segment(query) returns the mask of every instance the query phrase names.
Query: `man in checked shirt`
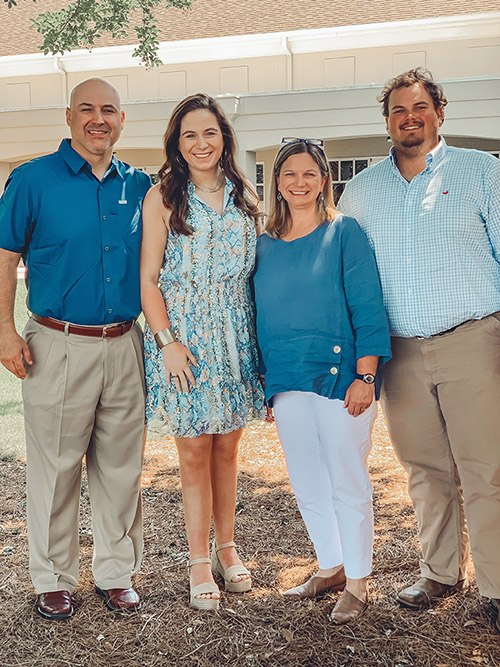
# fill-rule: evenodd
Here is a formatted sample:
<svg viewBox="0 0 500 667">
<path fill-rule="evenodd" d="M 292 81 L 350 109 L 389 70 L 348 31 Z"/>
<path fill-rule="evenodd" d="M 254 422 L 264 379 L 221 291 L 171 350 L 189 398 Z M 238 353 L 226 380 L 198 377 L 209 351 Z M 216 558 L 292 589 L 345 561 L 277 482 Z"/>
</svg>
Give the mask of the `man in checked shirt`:
<svg viewBox="0 0 500 667">
<path fill-rule="evenodd" d="M 403 73 L 388 83 L 379 97 L 393 146 L 389 157 L 361 173 L 348 183 L 338 205 L 342 212 L 357 218 L 375 252 L 391 329 L 393 358 L 381 369 L 382 401 L 395 451 L 409 474 L 409 490 L 418 520 L 421 549 L 421 579 L 398 594 L 399 604 L 412 609 L 425 609 L 438 599 L 464 588 L 470 541 L 479 589 L 489 600 L 496 627 L 500 632 L 500 254 L 500 160 L 483 152 L 447 146 L 439 134 L 447 101 L 442 89 L 422 67 Z"/>
</svg>

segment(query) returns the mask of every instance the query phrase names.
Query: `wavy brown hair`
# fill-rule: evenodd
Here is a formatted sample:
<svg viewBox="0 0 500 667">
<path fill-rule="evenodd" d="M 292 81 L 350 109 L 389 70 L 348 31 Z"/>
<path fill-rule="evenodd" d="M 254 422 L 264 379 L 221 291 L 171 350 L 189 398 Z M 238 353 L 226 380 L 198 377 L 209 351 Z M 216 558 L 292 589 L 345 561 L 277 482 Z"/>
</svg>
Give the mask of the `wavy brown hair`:
<svg viewBox="0 0 500 667">
<path fill-rule="evenodd" d="M 432 98 L 435 110 L 444 109 L 448 102 L 441 85 L 435 82 L 431 73 L 422 67 L 418 67 L 407 71 L 395 77 L 388 82 L 376 100 L 382 104 L 382 112 L 384 117 L 389 117 L 389 98 L 391 93 L 395 90 L 404 87 L 409 87 L 419 83 Z"/>
<path fill-rule="evenodd" d="M 234 131 L 221 108 L 212 97 L 204 93 L 198 93 L 187 97 L 176 106 L 169 120 L 164 137 L 165 161 L 158 173 L 163 204 L 171 212 L 169 228 L 180 234 L 190 235 L 193 231 L 187 222 L 189 213 L 188 194 L 189 168 L 178 147 L 182 119 L 190 112 L 198 110 L 207 110 L 215 115 L 223 137 L 224 145 L 221 158 L 221 166 L 225 175 L 233 185 L 231 194 L 238 209 L 251 218 L 257 226 L 259 218 L 258 198 L 236 163 L 235 157 L 237 145 Z"/>
<path fill-rule="evenodd" d="M 338 213 L 334 204 L 333 197 L 331 171 L 329 164 L 323 149 L 315 145 L 301 141 L 296 143 L 284 144 L 278 152 L 273 165 L 273 175 L 270 190 L 270 212 L 265 225 L 265 231 L 274 238 L 280 238 L 287 235 L 291 227 L 291 219 L 288 205 L 284 198 L 278 199 L 277 179 L 285 161 L 294 154 L 307 153 L 313 158 L 320 170 L 322 178 L 326 176 L 325 186 L 317 199 L 317 210 L 321 223 L 333 220 Z"/>
</svg>

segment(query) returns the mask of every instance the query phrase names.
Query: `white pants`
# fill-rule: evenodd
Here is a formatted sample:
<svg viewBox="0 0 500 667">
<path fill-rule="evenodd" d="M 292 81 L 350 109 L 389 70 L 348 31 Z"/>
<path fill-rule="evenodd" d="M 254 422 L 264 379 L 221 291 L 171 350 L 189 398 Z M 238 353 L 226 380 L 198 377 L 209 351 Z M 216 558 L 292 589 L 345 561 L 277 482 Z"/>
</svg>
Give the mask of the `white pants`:
<svg viewBox="0 0 500 667">
<path fill-rule="evenodd" d="M 363 414 L 354 419 L 343 406 L 343 400 L 329 399 L 310 392 L 291 391 L 275 395 L 273 402 L 276 423 L 286 459 L 290 479 L 302 517 L 314 546 L 320 568 L 325 569 L 344 563 L 346 576 L 355 579 L 363 578 L 371 573 L 373 537 L 372 487 L 368 472 L 367 459 L 371 446 L 371 433 L 377 410 L 375 401 Z"/>
</svg>

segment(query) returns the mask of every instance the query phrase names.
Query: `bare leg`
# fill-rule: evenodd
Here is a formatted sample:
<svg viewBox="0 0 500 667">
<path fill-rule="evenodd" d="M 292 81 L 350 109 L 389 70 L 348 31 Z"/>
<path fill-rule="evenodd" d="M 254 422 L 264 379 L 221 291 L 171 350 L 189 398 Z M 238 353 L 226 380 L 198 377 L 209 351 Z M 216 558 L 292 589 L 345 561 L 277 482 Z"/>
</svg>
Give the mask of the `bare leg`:
<svg viewBox="0 0 500 667">
<path fill-rule="evenodd" d="M 227 434 L 213 436 L 214 440 L 212 449 L 211 468 L 211 473 L 213 497 L 213 509 L 216 543 L 221 544 L 232 541 L 234 537 L 235 509 L 236 500 L 238 444 L 242 433 L 242 428 Z M 228 547 L 219 551 L 218 556 L 225 569 L 233 565 L 242 565 L 241 561 L 234 547 Z M 239 575 L 233 577 L 232 581 L 238 581 L 249 578 L 249 575 Z"/>
<path fill-rule="evenodd" d="M 364 602 L 367 600 L 367 577 L 359 579 L 355 579 L 347 578 L 346 589 L 348 591 L 353 595 L 360 600 Z"/>
<path fill-rule="evenodd" d="M 211 461 L 214 436 L 205 434 L 194 438 L 176 438 L 180 466 L 185 522 L 191 559 L 204 558 L 209 557 L 209 539 L 212 511 L 212 496 Z M 193 565 L 190 574 L 192 587 L 204 582 L 213 582 L 210 564 L 202 564 Z M 197 596 L 203 598 L 219 597 L 216 593 Z"/>
</svg>

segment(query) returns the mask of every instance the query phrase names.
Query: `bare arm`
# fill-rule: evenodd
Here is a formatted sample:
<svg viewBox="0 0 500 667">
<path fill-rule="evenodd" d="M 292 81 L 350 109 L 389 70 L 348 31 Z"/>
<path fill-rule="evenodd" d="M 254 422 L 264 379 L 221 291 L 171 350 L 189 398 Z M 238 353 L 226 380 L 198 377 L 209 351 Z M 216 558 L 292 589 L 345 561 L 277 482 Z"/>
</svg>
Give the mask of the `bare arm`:
<svg viewBox="0 0 500 667">
<path fill-rule="evenodd" d="M 143 232 L 141 248 L 141 266 L 140 271 L 142 308 L 147 322 L 153 334 L 171 326 L 162 294 L 158 285 L 158 281 L 163 262 L 164 253 L 168 237 L 168 222 L 170 214 L 163 205 L 161 194 L 158 185 L 150 189 L 145 198 L 143 206 Z M 179 342 L 173 342 L 165 346 L 162 351 L 168 381 L 172 378 L 177 389 L 189 391 L 189 383 L 195 384 L 189 363 L 196 365 L 196 359 L 188 349 Z"/>
<path fill-rule="evenodd" d="M 4 287 L 0 292 L 0 361 L 8 370 L 21 379 L 26 377 L 25 363 L 29 365 L 33 363 L 27 344 L 15 329 L 14 316 L 14 305 L 17 282 L 17 268 L 21 254 L 0 249 L 0 284 Z"/>
</svg>

